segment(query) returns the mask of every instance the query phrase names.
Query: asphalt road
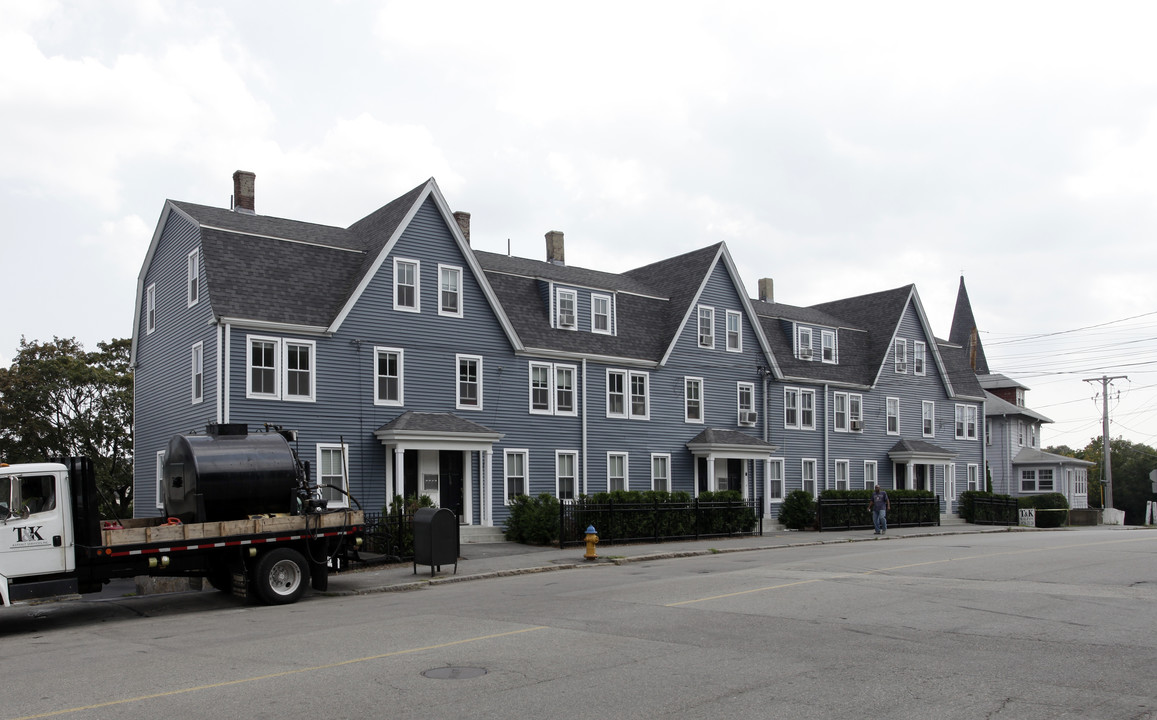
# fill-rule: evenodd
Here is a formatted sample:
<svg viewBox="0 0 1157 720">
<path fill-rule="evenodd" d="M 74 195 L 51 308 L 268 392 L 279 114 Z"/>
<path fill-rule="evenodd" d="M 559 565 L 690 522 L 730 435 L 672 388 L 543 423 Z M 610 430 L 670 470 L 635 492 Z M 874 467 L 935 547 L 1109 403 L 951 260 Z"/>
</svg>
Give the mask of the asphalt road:
<svg viewBox="0 0 1157 720">
<path fill-rule="evenodd" d="M 347 597 L 312 596 L 290 607 L 252 606 L 215 593 L 86 601 L 0 610 L 0 717 L 145 718 L 713 718 L 1157 718 L 1157 634 L 1157 531 L 1093 530 L 959 535 L 724 554 L 455 583 L 409 592 Z"/>
</svg>

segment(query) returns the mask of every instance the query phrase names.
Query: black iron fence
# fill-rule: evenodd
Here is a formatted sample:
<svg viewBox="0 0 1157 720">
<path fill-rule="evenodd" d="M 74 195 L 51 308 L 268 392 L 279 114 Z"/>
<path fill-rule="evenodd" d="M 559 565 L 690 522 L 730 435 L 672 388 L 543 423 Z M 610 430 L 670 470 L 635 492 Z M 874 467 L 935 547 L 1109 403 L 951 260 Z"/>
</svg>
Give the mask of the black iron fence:
<svg viewBox="0 0 1157 720">
<path fill-rule="evenodd" d="M 1015 526 L 1019 524 L 1019 512 L 1018 499 L 1011 497 L 991 497 L 977 496 L 972 499 L 971 517 L 970 522 L 977 524 L 981 524 Z"/>
<path fill-rule="evenodd" d="M 817 524 L 819 530 L 845 530 L 873 528 L 872 515 L 865 500 L 860 498 L 829 498 L 821 497 L 817 502 Z M 897 527 L 938 526 L 940 522 L 940 500 L 938 495 L 934 497 L 902 497 L 890 498 L 890 510 L 886 513 L 888 527 Z"/>
<path fill-rule="evenodd" d="M 638 503 L 616 502 L 595 503 L 581 500 L 560 503 L 560 548 L 584 544 L 587 527 L 594 526 L 601 544 L 632 542 L 655 542 L 741 535 L 762 535 L 761 499 L 725 501 L 701 501 L 697 498 L 686 502 L 642 502 Z"/>
<path fill-rule="evenodd" d="M 401 562 L 412 560 L 414 555 L 413 530 L 413 515 L 408 513 L 364 513 L 365 525 L 363 544 L 361 550 L 369 554 L 380 556 L 392 561 Z"/>
</svg>

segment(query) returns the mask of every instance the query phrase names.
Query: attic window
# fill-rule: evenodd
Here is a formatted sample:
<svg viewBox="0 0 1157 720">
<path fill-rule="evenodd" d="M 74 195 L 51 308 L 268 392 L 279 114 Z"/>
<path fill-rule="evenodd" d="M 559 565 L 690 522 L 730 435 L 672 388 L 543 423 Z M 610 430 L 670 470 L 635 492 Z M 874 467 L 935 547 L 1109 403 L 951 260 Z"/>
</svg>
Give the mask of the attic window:
<svg viewBox="0 0 1157 720">
<path fill-rule="evenodd" d="M 806 360 L 811 360 L 813 357 L 813 334 L 811 328 L 803 327 L 799 327 L 797 335 L 797 355 L 799 359 Z"/>
<path fill-rule="evenodd" d="M 837 362 L 836 333 L 830 330 L 821 330 L 822 362 L 833 364 Z"/>
<path fill-rule="evenodd" d="M 556 324 L 558 328 L 567 329 L 576 329 L 576 292 L 572 290 L 563 290 L 559 289 L 558 294 L 556 313 Z"/>
<path fill-rule="evenodd" d="M 420 295 L 419 291 L 420 265 L 418 261 L 395 258 L 394 263 L 394 309 L 415 312 L 420 311 Z"/>
</svg>

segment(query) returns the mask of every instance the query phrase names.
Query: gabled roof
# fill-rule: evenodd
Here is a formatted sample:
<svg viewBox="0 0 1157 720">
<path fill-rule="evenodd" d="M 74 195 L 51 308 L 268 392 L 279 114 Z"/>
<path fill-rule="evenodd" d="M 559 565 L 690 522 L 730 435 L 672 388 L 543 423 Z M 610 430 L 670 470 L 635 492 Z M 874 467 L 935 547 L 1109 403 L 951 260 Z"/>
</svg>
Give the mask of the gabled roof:
<svg viewBox="0 0 1157 720">
<path fill-rule="evenodd" d="M 955 308 L 949 336 L 949 341 L 959 345 L 965 349 L 970 365 L 977 374 L 987 374 L 989 369 L 980 338 L 978 329 L 969 300 L 963 276 L 961 276 Z"/>
</svg>

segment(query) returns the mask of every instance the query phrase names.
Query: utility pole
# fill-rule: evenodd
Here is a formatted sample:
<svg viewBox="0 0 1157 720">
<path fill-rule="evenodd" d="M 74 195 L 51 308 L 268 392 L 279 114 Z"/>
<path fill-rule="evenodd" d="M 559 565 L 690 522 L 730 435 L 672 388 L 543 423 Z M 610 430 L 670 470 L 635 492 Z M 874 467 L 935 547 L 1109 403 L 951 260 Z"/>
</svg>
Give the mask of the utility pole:
<svg viewBox="0 0 1157 720">
<path fill-rule="evenodd" d="M 1127 379 L 1127 376 L 1103 376 L 1099 378 L 1084 379 L 1085 382 L 1100 382 L 1102 386 L 1103 416 L 1102 420 L 1103 430 L 1102 439 L 1103 461 L 1103 480 L 1105 484 L 1104 508 L 1113 510 L 1111 451 L 1111 446 L 1109 426 L 1108 395 L 1108 386 L 1111 381 L 1118 379 Z"/>
</svg>

